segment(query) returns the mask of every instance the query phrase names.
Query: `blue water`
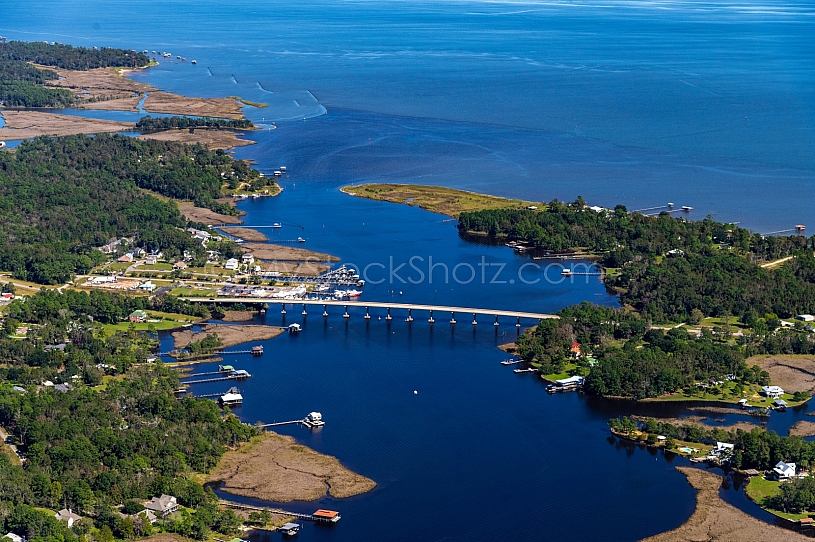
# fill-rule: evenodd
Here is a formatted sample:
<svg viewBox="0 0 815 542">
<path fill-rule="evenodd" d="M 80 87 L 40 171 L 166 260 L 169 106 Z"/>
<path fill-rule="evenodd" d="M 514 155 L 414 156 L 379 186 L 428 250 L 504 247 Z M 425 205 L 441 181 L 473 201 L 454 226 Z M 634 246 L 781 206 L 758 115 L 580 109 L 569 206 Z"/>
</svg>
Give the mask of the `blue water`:
<svg viewBox="0 0 815 542">
<path fill-rule="evenodd" d="M 671 202 L 693 206 L 692 219 L 710 214 L 764 232 L 786 229 L 811 217 L 815 182 L 815 61 L 813 4 L 777 2 L 370 2 L 134 1 L 67 0 L 55 11 L 52 1 L 36 0 L 23 3 L 1 2 L 0 33 L 11 38 L 170 51 L 174 58 L 133 76 L 167 90 L 194 96 L 238 96 L 270 105 L 246 110 L 247 116 L 268 129 L 248 134 L 258 144 L 236 150 L 236 157 L 254 159 L 262 172 L 288 166 L 281 196 L 241 202 L 249 225 L 285 224 L 279 232 L 262 230 L 275 240 L 308 239 L 304 247 L 331 253 L 370 272 L 363 299 L 424 302 L 551 312 L 581 300 L 617 304 L 594 277 L 560 282 L 558 270 L 507 249 L 463 241 L 447 218 L 411 208 L 350 198 L 336 190 L 347 183 L 379 181 L 437 184 L 536 200 L 587 198 L 590 203 L 644 208 Z M 498 364 L 506 356 L 494 347 L 516 336 L 515 321 L 481 318 L 475 328 L 463 314 L 453 329 L 439 313 L 432 328 L 421 313 L 410 326 L 400 314 L 389 325 L 380 311 L 367 323 L 356 309 L 346 323 L 336 308 L 325 321 L 315 309 L 305 318 L 291 305 L 285 318 L 272 309 L 261 321 L 274 325 L 303 322 L 303 333 L 265 342 L 266 355 L 225 360 L 255 375 L 240 386 L 247 399 L 236 411 L 246 422 L 292 419 L 319 409 L 328 422 L 320 432 L 292 426 L 280 430 L 377 481 L 375 491 L 355 498 L 286 505 L 309 513 L 319 506 L 341 510 L 344 518 L 334 529 L 305 525 L 302 540 L 635 540 L 680 525 L 694 509 L 694 492 L 673 468 L 682 462 L 610 439 L 606 419 L 635 412 L 689 415 L 682 406 L 645 407 L 571 394 L 547 395 L 540 381 Z M 444 280 L 442 271 L 421 281 L 409 262 L 426 272 L 431 257 L 465 279 L 472 265 L 474 280 Z M 803 411 L 772 416 L 768 426 L 782 433 Z M 198 393 L 221 392 L 226 385 L 196 385 Z M 757 509 L 725 490 L 726 497 L 748 511 Z M 387 274 L 392 258 L 400 280 Z"/>
</svg>

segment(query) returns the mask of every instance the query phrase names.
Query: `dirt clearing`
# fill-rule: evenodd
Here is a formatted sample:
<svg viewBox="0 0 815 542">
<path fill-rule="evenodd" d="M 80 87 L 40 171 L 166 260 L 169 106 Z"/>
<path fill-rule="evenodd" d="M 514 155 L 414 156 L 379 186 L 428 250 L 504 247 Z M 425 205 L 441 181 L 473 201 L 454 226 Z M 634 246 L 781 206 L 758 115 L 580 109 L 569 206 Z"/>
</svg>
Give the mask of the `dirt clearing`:
<svg viewBox="0 0 815 542">
<path fill-rule="evenodd" d="M 219 214 L 209 209 L 197 207 L 191 202 L 184 202 L 178 201 L 177 203 L 181 214 L 190 220 L 210 225 L 239 224 L 243 222 L 239 217 L 235 216 Z"/>
<path fill-rule="evenodd" d="M 344 468 L 337 458 L 321 454 L 297 443 L 293 437 L 268 433 L 236 451 L 227 452 L 211 475 L 208 481 L 222 481 L 225 485 L 220 489 L 228 493 L 274 502 L 309 501 L 320 499 L 329 494 L 335 498 L 344 498 L 368 492 L 377 485 L 374 481 Z"/>
<path fill-rule="evenodd" d="M 699 491 L 696 497 L 696 510 L 688 520 L 679 528 L 647 538 L 644 542 L 764 542 L 768 540 L 801 541 L 812 541 L 808 537 L 786 529 L 765 523 L 739 510 L 721 499 L 718 492 L 722 482 L 721 476 L 698 469 L 689 467 L 680 467 L 676 469 L 686 476 L 691 486 Z"/>
</svg>

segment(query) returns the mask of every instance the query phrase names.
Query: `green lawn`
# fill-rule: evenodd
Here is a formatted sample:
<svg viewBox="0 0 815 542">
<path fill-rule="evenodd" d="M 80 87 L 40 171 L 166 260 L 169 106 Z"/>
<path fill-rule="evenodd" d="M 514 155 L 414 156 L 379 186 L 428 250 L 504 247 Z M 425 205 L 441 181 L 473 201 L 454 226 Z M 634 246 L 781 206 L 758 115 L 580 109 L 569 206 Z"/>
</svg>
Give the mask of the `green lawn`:
<svg viewBox="0 0 815 542">
<path fill-rule="evenodd" d="M 564 367 L 564 371 L 560 373 L 552 374 L 548 374 L 542 375 L 545 379 L 553 381 L 558 380 L 565 379 L 576 374 L 584 376 L 588 372 L 583 368 L 574 363 L 569 363 Z"/>
<path fill-rule="evenodd" d="M 160 319 L 160 322 L 154 322 L 132 323 L 128 321 L 111 324 L 104 324 L 103 327 L 105 334 L 109 335 L 119 331 L 128 331 L 132 325 L 137 331 L 148 331 L 152 325 L 158 331 L 168 330 L 180 327 L 183 325 L 192 323 L 198 320 L 194 317 L 180 314 L 159 312 L 160 311 L 147 311 L 148 315 L 153 319 Z"/>
<path fill-rule="evenodd" d="M 185 287 L 178 287 L 173 289 L 169 292 L 171 295 L 191 297 L 216 297 L 217 293 L 215 289 L 209 288 Z"/>
<path fill-rule="evenodd" d="M 173 267 L 172 264 L 159 262 L 155 264 L 149 265 L 145 264 L 137 266 L 136 269 L 138 271 L 172 271 Z"/>
<path fill-rule="evenodd" d="M 761 505 L 766 498 L 774 496 L 779 492 L 780 482 L 766 479 L 762 476 L 753 476 L 750 480 L 746 489 L 748 496 Z M 810 513 L 793 514 L 772 509 L 761 506 L 766 510 L 776 515 L 793 521 L 797 521 L 803 518 L 809 517 Z"/>
</svg>

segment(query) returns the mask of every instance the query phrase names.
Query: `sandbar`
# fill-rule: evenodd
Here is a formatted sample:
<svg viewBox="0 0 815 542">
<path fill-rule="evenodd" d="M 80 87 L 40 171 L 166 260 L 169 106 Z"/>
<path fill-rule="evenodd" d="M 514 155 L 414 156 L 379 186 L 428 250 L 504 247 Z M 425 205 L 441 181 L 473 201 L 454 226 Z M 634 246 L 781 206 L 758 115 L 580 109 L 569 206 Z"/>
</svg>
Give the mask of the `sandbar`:
<svg viewBox="0 0 815 542">
<path fill-rule="evenodd" d="M 691 486 L 698 491 L 696 498 L 696 510 L 686 522 L 676 529 L 647 538 L 642 542 L 764 542 L 768 540 L 801 541 L 812 541 L 808 537 L 787 529 L 765 523 L 745 513 L 722 500 L 718 495 L 723 479 L 716 474 L 690 467 L 677 467 L 678 471 L 685 475 Z"/>
<path fill-rule="evenodd" d="M 236 310 L 232 311 L 224 311 L 224 317 L 220 320 L 228 322 L 238 322 L 249 321 L 253 319 L 256 314 L 255 312 L 247 311 L 239 311 Z"/>
<path fill-rule="evenodd" d="M 256 230 L 250 228 L 234 227 L 224 228 L 223 231 L 231 235 L 247 241 L 264 242 L 268 241 L 268 238 L 262 233 Z"/>
<path fill-rule="evenodd" d="M 808 437 L 815 436 L 815 422 L 806 421 L 802 420 L 797 422 L 792 426 L 790 428 L 788 432 L 789 436 L 797 435 L 795 436 Z"/>
<path fill-rule="evenodd" d="M 347 469 L 334 457 L 321 454 L 296 442 L 294 438 L 269 432 L 235 451 L 227 452 L 209 477 L 209 481 L 223 482 L 222 491 L 238 495 L 274 502 L 309 501 L 317 500 L 329 495 L 335 498 L 343 498 L 361 494 L 371 490 L 377 485 L 374 481 Z"/>
<path fill-rule="evenodd" d="M 202 328 L 202 332 L 195 332 L 191 330 L 179 331 L 172 334 L 175 348 L 183 349 L 190 344 L 204 339 L 209 334 L 217 334 L 221 341 L 221 348 L 226 348 L 246 342 L 272 339 L 283 333 L 283 328 L 260 325 L 234 325 L 208 324 Z"/>
</svg>

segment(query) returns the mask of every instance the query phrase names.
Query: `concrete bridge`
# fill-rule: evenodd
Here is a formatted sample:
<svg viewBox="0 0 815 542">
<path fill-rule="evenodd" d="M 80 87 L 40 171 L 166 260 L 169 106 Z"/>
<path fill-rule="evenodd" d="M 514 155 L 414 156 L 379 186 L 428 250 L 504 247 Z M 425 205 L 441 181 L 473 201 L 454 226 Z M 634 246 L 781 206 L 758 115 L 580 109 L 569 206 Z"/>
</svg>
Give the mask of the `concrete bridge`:
<svg viewBox="0 0 815 542">
<path fill-rule="evenodd" d="M 412 310 L 429 312 L 428 322 L 435 323 L 434 312 L 451 313 L 450 324 L 456 324 L 455 313 L 473 315 L 472 325 L 477 325 L 477 315 L 493 316 L 495 320 L 494 325 L 498 325 L 498 317 L 504 317 L 517 318 L 516 326 L 520 327 L 520 319 L 527 319 L 537 320 L 559 318 L 557 315 L 531 312 L 465 307 L 418 304 L 368 301 L 322 300 L 311 299 L 293 300 L 266 298 L 240 297 L 219 297 L 215 298 L 185 297 L 186 301 L 202 303 L 233 303 L 275 305 L 281 305 L 281 313 L 286 314 L 286 305 L 296 306 L 302 304 L 302 315 L 307 315 L 307 306 L 314 305 L 323 307 L 323 316 L 328 317 L 328 307 L 344 307 L 343 318 L 349 318 L 348 307 L 362 307 L 366 309 L 365 319 L 370 319 L 369 308 L 387 309 L 386 321 L 392 319 L 391 310 L 407 311 L 406 321 L 410 322 L 414 320 Z"/>
</svg>

